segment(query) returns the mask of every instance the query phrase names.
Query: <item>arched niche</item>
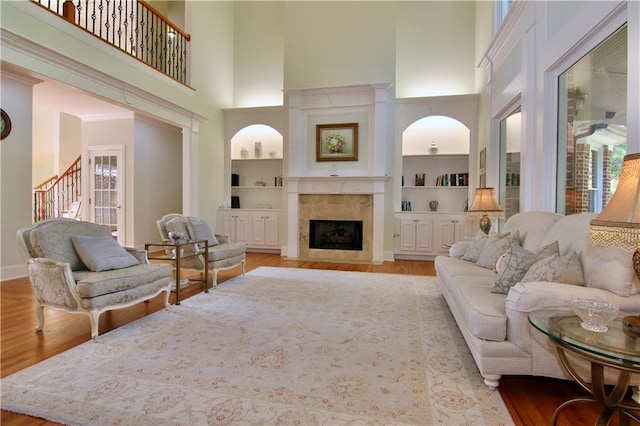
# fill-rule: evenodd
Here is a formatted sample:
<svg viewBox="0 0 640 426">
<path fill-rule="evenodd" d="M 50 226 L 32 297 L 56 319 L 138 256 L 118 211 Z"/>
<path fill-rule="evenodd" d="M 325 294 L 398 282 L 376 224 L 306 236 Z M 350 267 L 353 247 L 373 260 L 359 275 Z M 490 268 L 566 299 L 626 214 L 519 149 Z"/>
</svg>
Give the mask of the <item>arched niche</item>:
<svg viewBox="0 0 640 426">
<path fill-rule="evenodd" d="M 402 132 L 402 156 L 415 155 L 425 155 L 430 153 L 429 149 L 434 141 L 439 155 L 448 154 L 469 154 L 470 150 L 470 130 L 465 124 L 453 118 L 442 115 L 431 115 L 433 116 L 424 117 L 413 122 Z"/>
<path fill-rule="evenodd" d="M 231 159 L 242 159 L 241 152 L 244 147 L 248 152 L 248 158 L 257 158 L 255 154 L 255 143 L 260 141 L 262 148 L 261 158 L 283 158 L 283 136 L 279 131 L 265 124 L 252 124 L 241 129 L 231 137 L 230 149 Z"/>
</svg>

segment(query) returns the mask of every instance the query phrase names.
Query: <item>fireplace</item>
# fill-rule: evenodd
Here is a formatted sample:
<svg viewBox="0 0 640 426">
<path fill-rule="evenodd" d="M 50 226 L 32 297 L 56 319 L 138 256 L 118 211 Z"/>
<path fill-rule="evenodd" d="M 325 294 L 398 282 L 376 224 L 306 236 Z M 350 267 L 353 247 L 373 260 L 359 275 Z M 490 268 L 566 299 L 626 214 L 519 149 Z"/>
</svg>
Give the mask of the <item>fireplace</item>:
<svg viewBox="0 0 640 426">
<path fill-rule="evenodd" d="M 345 250 L 354 250 L 361 251 L 363 248 L 363 222 L 356 220 L 309 220 L 309 249 L 316 249 Z"/>
</svg>

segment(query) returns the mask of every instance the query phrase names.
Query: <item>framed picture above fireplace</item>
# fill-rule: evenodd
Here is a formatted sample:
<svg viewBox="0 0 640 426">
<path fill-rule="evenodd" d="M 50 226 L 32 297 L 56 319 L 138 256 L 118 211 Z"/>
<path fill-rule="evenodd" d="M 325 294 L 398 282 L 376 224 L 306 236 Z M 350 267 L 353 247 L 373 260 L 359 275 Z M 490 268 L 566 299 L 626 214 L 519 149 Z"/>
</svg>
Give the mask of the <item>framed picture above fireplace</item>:
<svg viewBox="0 0 640 426">
<path fill-rule="evenodd" d="M 316 125 L 316 162 L 329 161 L 358 161 L 358 123 L 343 123 L 341 124 L 320 124 Z"/>
</svg>

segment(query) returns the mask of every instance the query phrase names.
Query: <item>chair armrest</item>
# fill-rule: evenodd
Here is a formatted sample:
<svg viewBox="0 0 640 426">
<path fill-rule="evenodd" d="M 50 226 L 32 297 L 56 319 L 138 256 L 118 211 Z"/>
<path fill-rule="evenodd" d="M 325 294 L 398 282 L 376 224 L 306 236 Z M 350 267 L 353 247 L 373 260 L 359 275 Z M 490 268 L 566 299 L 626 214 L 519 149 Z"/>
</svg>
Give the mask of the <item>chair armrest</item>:
<svg viewBox="0 0 640 426">
<path fill-rule="evenodd" d="M 227 235 L 215 234 L 214 234 L 216 238 L 220 244 L 228 244 L 229 242 L 229 238 Z"/>
<path fill-rule="evenodd" d="M 126 251 L 132 255 L 142 264 L 149 264 L 148 255 L 147 251 L 143 250 L 139 250 L 135 248 L 131 247 L 123 247 Z"/>
<path fill-rule="evenodd" d="M 66 309 L 75 310 L 80 303 L 80 298 L 76 290 L 76 284 L 69 264 L 46 258 L 29 259 L 28 265 L 30 281 L 36 298 L 39 303 L 55 307 Z"/>
</svg>

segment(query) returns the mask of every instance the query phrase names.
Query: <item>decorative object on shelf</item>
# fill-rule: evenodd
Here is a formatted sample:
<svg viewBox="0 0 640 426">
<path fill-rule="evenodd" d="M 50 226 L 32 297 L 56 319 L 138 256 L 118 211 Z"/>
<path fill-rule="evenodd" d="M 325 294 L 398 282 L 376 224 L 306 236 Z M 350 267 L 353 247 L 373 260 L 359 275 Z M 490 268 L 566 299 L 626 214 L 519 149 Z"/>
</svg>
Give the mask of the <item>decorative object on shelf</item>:
<svg viewBox="0 0 640 426">
<path fill-rule="evenodd" d="M 255 184 L 255 186 L 264 187 L 266 186 L 265 182 L 263 181 L 256 181 Z"/>
<path fill-rule="evenodd" d="M 415 176 L 415 186 L 424 186 L 425 184 L 425 173 L 417 173 Z"/>
<path fill-rule="evenodd" d="M 476 189 L 474 199 L 467 212 L 468 217 L 480 216 L 479 227 L 484 233 L 488 234 L 491 228 L 491 220 L 495 218 L 500 218 L 504 217 L 504 210 L 502 209 L 497 201 L 494 188 L 481 187 Z"/>
<path fill-rule="evenodd" d="M 240 201 L 239 196 L 232 196 L 231 199 L 231 207 L 232 209 L 237 208 L 239 209 L 240 207 Z"/>
<path fill-rule="evenodd" d="M 258 141 L 257 140 L 254 144 L 254 154 L 255 158 L 262 158 L 262 142 Z"/>
<path fill-rule="evenodd" d="M 283 177 L 281 176 L 276 176 L 274 179 L 274 186 L 279 187 L 283 186 Z"/>
<path fill-rule="evenodd" d="M 269 151 L 269 153 L 268 153 L 270 158 L 275 158 L 277 154 L 276 151 Z"/>
<path fill-rule="evenodd" d="M 401 210 L 404 211 L 410 211 L 412 210 L 411 206 L 411 202 L 409 201 L 402 201 Z"/>
<path fill-rule="evenodd" d="M 606 332 L 608 329 L 607 324 L 611 322 L 618 314 L 620 309 L 619 305 L 600 300 L 588 299 L 575 299 L 570 303 L 574 311 L 582 321 L 580 325 L 584 329 L 595 332 Z"/>
<path fill-rule="evenodd" d="M 1 121 L 1 125 L 0 129 L 1 133 L 0 136 L 0 140 L 4 139 L 10 134 L 12 127 L 11 121 L 8 115 L 4 110 L 5 109 L 0 109 Z"/>
<path fill-rule="evenodd" d="M 432 200 L 429 202 L 429 206 L 430 210 L 434 212 L 438 210 L 439 204 L 440 203 L 436 200 Z"/>
<path fill-rule="evenodd" d="M 235 187 L 239 186 L 239 174 L 237 174 L 233 173 L 231 179 L 231 186 L 235 186 Z"/>
<path fill-rule="evenodd" d="M 640 153 L 625 155 L 618 185 L 612 197 L 597 217 L 590 222 L 590 245 L 601 245 L 605 247 L 618 246 L 626 250 L 635 250 L 632 256 L 632 262 L 636 275 L 640 280 Z M 632 333 L 640 335 L 640 316 L 627 316 L 622 320 L 626 330 Z"/>
<path fill-rule="evenodd" d="M 316 125 L 316 161 L 358 161 L 358 123 L 345 123 L 343 124 L 322 124 Z"/>
<path fill-rule="evenodd" d="M 480 172 L 482 172 L 486 170 L 486 147 L 480 151 L 479 160 L 479 166 Z"/>
<path fill-rule="evenodd" d="M 242 147 L 241 152 L 240 150 L 240 155 L 242 159 L 247 159 L 249 157 L 249 153 L 246 147 Z"/>
<path fill-rule="evenodd" d="M 331 169 L 330 176 L 338 176 L 337 167 L 337 165 L 336 164 L 332 164 Z"/>
<path fill-rule="evenodd" d="M 432 141 L 432 142 L 428 150 L 428 153 L 431 155 L 435 155 L 437 154 L 439 149 L 435 141 Z"/>
</svg>

